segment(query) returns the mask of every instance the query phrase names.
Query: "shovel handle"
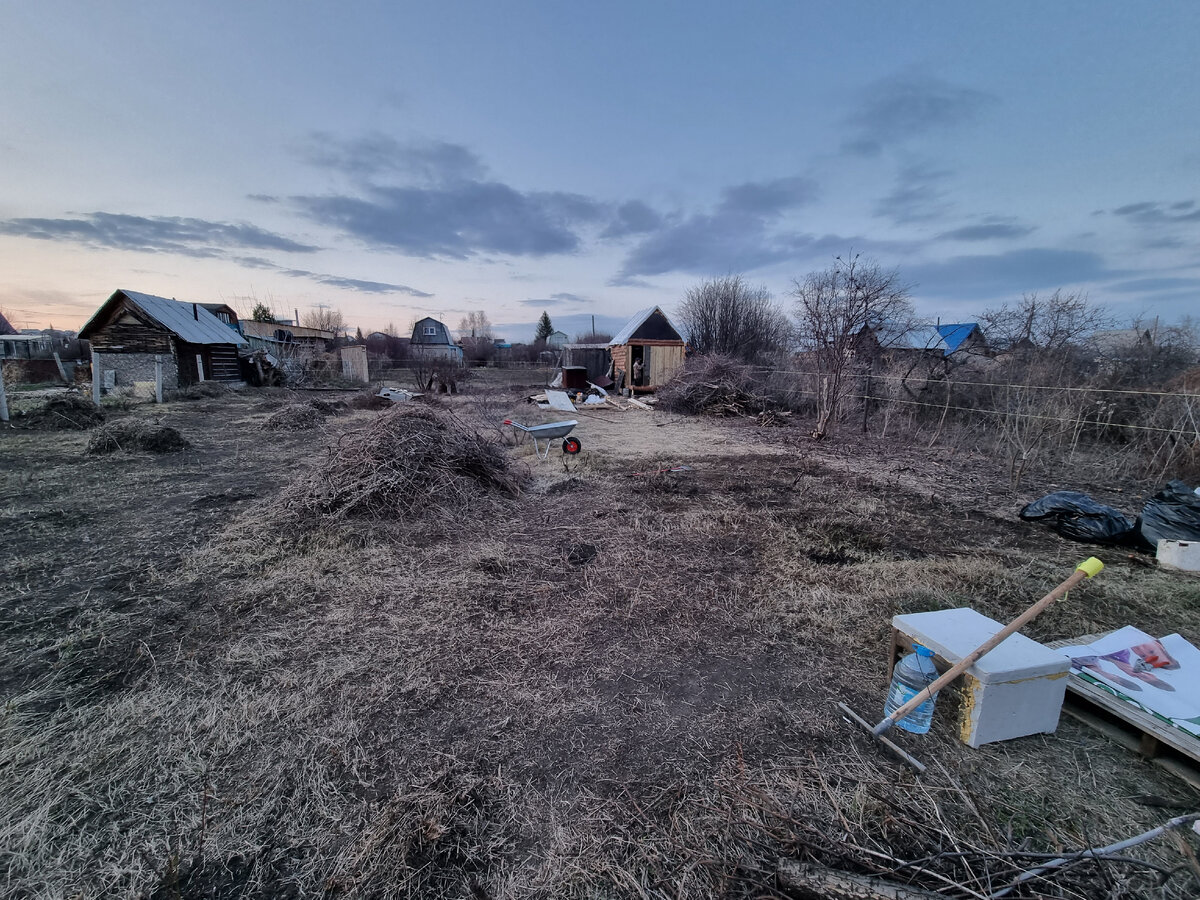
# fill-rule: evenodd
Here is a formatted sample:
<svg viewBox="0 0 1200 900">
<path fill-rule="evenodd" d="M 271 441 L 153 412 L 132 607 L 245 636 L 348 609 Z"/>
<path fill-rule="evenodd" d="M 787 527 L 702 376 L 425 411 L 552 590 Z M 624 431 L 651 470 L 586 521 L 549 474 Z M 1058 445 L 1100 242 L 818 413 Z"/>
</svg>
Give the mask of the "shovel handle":
<svg viewBox="0 0 1200 900">
<path fill-rule="evenodd" d="M 940 676 L 933 682 L 877 724 L 872 730 L 873 736 L 881 735 L 944 687 L 1011 635 L 1026 625 L 1082 581 L 1095 575 L 1104 567 L 1101 561 L 1093 557 L 1080 564 L 1074 573 L 1015 619 Z"/>
</svg>

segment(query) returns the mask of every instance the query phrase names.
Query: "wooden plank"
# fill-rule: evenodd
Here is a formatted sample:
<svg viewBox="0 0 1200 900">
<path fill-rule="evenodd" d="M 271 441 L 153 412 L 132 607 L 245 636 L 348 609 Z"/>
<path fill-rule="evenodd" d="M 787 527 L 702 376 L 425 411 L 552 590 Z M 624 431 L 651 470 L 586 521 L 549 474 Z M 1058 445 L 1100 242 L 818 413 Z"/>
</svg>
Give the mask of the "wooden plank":
<svg viewBox="0 0 1200 900">
<path fill-rule="evenodd" d="M 1067 686 L 1068 691 L 1105 710 L 1161 743 L 1173 748 L 1200 763 L 1200 741 L 1186 732 L 1119 698 L 1072 672 L 1068 679 Z"/>
<path fill-rule="evenodd" d="M 1098 731 L 1125 748 L 1137 753 L 1141 746 L 1141 737 L 1132 729 L 1124 727 L 1102 717 L 1089 709 L 1085 703 L 1073 700 L 1063 705 L 1064 713 Z M 1185 781 L 1194 788 L 1200 791 L 1200 767 L 1192 766 L 1187 761 L 1171 755 L 1157 755 L 1148 759 L 1148 761 Z"/>
</svg>

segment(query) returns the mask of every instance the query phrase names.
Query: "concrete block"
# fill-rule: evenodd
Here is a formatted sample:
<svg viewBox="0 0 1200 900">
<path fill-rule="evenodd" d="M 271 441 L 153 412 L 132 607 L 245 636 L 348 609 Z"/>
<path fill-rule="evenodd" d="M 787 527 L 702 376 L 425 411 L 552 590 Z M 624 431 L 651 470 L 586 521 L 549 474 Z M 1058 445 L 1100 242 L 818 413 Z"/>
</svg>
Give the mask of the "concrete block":
<svg viewBox="0 0 1200 900">
<path fill-rule="evenodd" d="M 1020 634 L 1013 634 L 967 670 L 961 680 L 963 702 L 959 712 L 960 739 L 971 747 L 1038 733 L 1052 733 L 1056 730 L 1071 663 L 1058 653 Z M 902 644 L 919 643 L 934 651 L 937 658 L 948 667 L 958 662 L 1005 626 L 969 608 L 960 608 L 897 616 L 892 619 L 898 642 Z M 944 692 L 938 704 L 948 697 Z"/>
</svg>

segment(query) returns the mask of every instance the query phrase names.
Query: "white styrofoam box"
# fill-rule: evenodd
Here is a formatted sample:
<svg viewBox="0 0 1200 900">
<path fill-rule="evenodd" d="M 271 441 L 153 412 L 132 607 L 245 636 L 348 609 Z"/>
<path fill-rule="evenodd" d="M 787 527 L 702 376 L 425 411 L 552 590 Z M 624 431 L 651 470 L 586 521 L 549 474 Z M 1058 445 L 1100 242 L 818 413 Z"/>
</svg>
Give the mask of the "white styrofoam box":
<svg viewBox="0 0 1200 900">
<path fill-rule="evenodd" d="M 1183 541 L 1159 540 L 1156 555 L 1158 561 L 1161 565 L 1186 571 L 1200 571 L 1200 542 L 1194 541 Z"/>
<path fill-rule="evenodd" d="M 1071 661 L 1058 653 L 1018 633 L 1010 636 L 964 672 L 962 688 L 963 704 L 960 710 L 960 738 L 971 747 L 1038 733 L 1052 733 L 1057 729 Z M 1002 629 L 1003 625 L 969 608 L 954 609 L 894 616 L 892 624 L 899 634 L 934 651 L 939 658 L 952 666 Z"/>
</svg>

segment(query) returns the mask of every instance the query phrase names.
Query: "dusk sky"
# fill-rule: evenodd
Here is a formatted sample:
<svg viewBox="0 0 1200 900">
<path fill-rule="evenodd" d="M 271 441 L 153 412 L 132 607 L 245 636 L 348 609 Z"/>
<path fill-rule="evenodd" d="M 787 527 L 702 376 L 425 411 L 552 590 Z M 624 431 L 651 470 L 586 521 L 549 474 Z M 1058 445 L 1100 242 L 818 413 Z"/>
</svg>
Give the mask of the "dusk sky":
<svg viewBox="0 0 1200 900">
<path fill-rule="evenodd" d="M 1172 321 L 1200 311 L 1200 5 L 1194 2 L 653 2 L 557 3 L 73 2 L 0 0 L 0 302 L 21 327 L 78 327 L 117 288 L 241 307 L 267 301 L 283 316 L 329 304 L 366 332 L 432 313 L 454 327 L 465 311 L 483 309 L 509 340 L 527 340 L 542 309 L 571 334 L 596 324 L 613 331 L 631 312 L 654 303 L 673 311 L 688 287 L 709 276 L 740 272 L 787 303 L 792 280 L 853 250 L 900 270 L 922 315 L 960 321 L 1030 291 L 1081 290 L 1126 320 L 1140 314 Z"/>
</svg>

